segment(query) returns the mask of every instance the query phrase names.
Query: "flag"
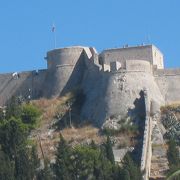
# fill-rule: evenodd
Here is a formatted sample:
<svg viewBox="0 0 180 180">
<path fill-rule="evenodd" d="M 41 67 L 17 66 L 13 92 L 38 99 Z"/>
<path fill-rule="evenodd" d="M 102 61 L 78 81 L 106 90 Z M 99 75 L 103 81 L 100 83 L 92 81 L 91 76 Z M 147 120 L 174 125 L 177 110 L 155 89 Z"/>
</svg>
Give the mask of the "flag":
<svg viewBox="0 0 180 180">
<path fill-rule="evenodd" d="M 52 28 L 52 32 L 55 32 L 55 25 L 53 23 Z"/>
</svg>

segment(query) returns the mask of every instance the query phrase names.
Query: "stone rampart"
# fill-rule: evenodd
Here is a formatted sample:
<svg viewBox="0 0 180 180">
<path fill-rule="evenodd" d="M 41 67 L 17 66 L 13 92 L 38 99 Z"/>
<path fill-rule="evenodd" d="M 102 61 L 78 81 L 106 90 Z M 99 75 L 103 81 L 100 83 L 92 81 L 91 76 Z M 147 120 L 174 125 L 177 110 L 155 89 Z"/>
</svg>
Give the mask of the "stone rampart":
<svg viewBox="0 0 180 180">
<path fill-rule="evenodd" d="M 151 73 L 152 71 L 150 63 L 148 61 L 138 60 L 126 60 L 126 70 L 129 71 L 137 71 Z"/>
<path fill-rule="evenodd" d="M 180 69 L 166 69 L 164 70 L 160 70 L 154 71 L 154 74 L 155 80 L 157 84 L 158 85 L 162 95 L 165 100 L 166 103 L 175 103 L 180 101 Z"/>
<path fill-rule="evenodd" d="M 48 73 L 46 78 L 48 83 L 46 86 L 47 91 L 46 94 L 47 97 L 51 97 L 56 96 L 54 97 L 60 96 L 62 92 L 64 93 L 69 89 L 71 89 L 78 84 L 79 80 L 80 77 L 83 76 L 84 62 L 84 52 L 87 52 L 87 57 L 92 56 L 90 50 L 88 51 L 86 47 L 84 51 L 84 47 L 76 46 L 78 47 L 72 47 L 57 49 L 48 52 L 47 55 Z"/>
<path fill-rule="evenodd" d="M 48 69 L 56 69 L 57 66 L 65 64 L 75 65 L 80 57 L 84 49 L 85 48 L 81 47 L 77 46 L 78 47 L 72 47 L 56 49 L 52 50 L 48 52 L 47 53 L 47 58 L 46 56 L 47 62 Z"/>
<path fill-rule="evenodd" d="M 32 71 L 19 73 L 17 72 L 5 74 L 0 75 L 0 105 L 5 104 L 8 99 L 13 95 L 22 95 L 26 97 L 30 94 L 32 98 L 43 97 L 47 97 L 58 96 L 80 85 L 81 82 L 84 77 L 84 72 L 86 71 L 93 72 L 93 68 L 99 70 L 101 65 L 97 65 L 98 61 L 98 55 L 95 49 L 86 47 L 76 46 L 78 47 L 73 47 L 58 49 L 53 50 L 48 52 L 46 56 L 48 69 L 44 70 Z"/>
<path fill-rule="evenodd" d="M 43 96 L 43 94 L 42 87 L 45 80 L 46 75 L 47 71 L 45 70 L 40 70 L 38 71 L 30 71 L 18 73 L 18 72 L 11 73 L 5 74 L 0 75 L 0 106 L 5 105 L 6 102 L 14 95 L 22 96 L 23 98 L 27 98 L 30 94 L 31 98 L 38 98 Z"/>
<path fill-rule="evenodd" d="M 78 87 L 76 86 L 80 86 L 82 79 L 83 81 L 85 71 L 89 71 L 90 69 L 92 72 L 92 68 L 100 68 L 99 64 L 97 67 L 98 59 L 98 55 L 95 49 L 93 48 L 78 46 L 74 46 L 76 47 L 71 47 L 59 49 L 52 50 L 47 53 L 47 58 L 48 69 L 47 82 L 49 83 L 46 88 L 46 89 L 50 90 L 46 93 L 47 98 L 49 95 L 50 97 L 54 96 L 56 97 L 62 95 L 68 91 L 73 89 Z"/>
<path fill-rule="evenodd" d="M 151 141 L 152 128 L 152 124 L 150 114 L 150 100 L 148 96 L 148 92 L 145 90 L 144 91 L 145 110 L 145 125 L 144 129 L 143 144 L 142 148 L 141 165 L 141 170 L 143 174 L 143 180 L 148 180 L 150 175 L 151 159 L 152 154 Z"/>
<path fill-rule="evenodd" d="M 123 69 L 126 65 L 126 60 L 141 60 L 150 62 L 152 65 L 156 65 L 158 69 L 162 69 L 164 68 L 163 61 L 163 56 L 162 54 L 155 46 L 151 45 L 141 45 L 143 46 L 127 47 L 113 49 L 109 49 L 104 51 L 100 54 L 100 58 L 105 64 L 109 64 L 112 62 L 117 61 L 121 63 Z"/>
<path fill-rule="evenodd" d="M 170 69 L 160 69 L 154 70 L 154 76 L 179 76 L 180 74 L 180 68 L 172 68 Z"/>
</svg>

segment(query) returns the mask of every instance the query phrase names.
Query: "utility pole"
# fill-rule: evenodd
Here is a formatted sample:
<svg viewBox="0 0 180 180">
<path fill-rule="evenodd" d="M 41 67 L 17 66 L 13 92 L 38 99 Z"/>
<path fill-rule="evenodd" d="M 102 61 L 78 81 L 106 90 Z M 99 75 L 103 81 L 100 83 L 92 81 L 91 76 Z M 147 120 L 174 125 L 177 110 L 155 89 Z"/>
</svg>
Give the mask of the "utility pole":
<svg viewBox="0 0 180 180">
<path fill-rule="evenodd" d="M 71 117 L 71 105 L 69 108 L 69 116 L 70 126 L 72 129 Z"/>
<path fill-rule="evenodd" d="M 45 160 L 45 158 L 42 146 L 40 135 L 38 133 L 37 137 L 38 135 L 38 139 L 40 147 L 40 148 L 44 162 Z"/>
<path fill-rule="evenodd" d="M 69 124 L 71 128 L 72 126 L 72 118 L 71 113 L 72 115 L 71 110 L 71 103 L 69 102 L 67 102 L 68 109 L 69 117 Z"/>
</svg>

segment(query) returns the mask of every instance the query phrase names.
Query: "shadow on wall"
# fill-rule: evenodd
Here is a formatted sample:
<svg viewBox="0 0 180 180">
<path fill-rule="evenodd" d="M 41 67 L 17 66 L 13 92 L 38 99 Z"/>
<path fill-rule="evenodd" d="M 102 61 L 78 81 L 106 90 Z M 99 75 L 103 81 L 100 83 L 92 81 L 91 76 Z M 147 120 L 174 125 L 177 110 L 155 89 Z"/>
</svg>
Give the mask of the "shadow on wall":
<svg viewBox="0 0 180 180">
<path fill-rule="evenodd" d="M 129 109 L 128 111 L 128 115 L 131 116 L 134 123 L 138 125 L 138 127 L 139 135 L 135 138 L 137 138 L 137 142 L 138 142 L 134 148 L 133 152 L 132 152 L 134 160 L 140 164 L 142 151 L 143 141 L 143 136 L 145 124 L 145 114 L 146 116 L 145 109 L 145 104 L 144 93 L 142 89 L 139 94 L 140 96 L 140 98 L 136 98 L 134 102 L 134 106 L 136 106 L 132 109 Z"/>
<path fill-rule="evenodd" d="M 69 127 L 79 127 L 83 125 L 88 122 L 82 122 L 82 116 L 81 118 L 80 113 L 86 99 L 86 95 L 84 93 L 82 89 L 77 89 L 73 92 L 74 96 L 72 98 L 67 101 L 65 105 L 66 107 L 66 112 L 63 116 L 61 115 L 57 117 L 54 117 L 58 120 L 57 121 L 55 124 L 56 129 L 61 130 L 64 128 Z"/>
<path fill-rule="evenodd" d="M 107 72 L 101 71 L 99 74 L 100 78 L 99 79 L 95 78 L 94 81 L 94 90 L 93 88 L 91 94 L 88 94 L 89 98 L 89 100 L 91 103 L 86 107 L 90 109 L 87 109 L 91 115 L 89 118 L 95 125 L 95 126 L 100 127 L 104 124 L 107 119 L 108 106 L 107 105 L 109 100 L 108 100 L 106 96 L 108 85 L 109 84 L 108 81 L 110 81 L 110 76 L 109 72 Z"/>
<path fill-rule="evenodd" d="M 80 87 L 86 68 L 84 60 L 85 57 L 84 52 L 80 55 L 80 56 L 73 69 L 72 73 L 71 73 L 69 78 L 67 82 L 60 93 L 60 96 L 62 96 L 66 94 L 68 92 L 74 90 L 72 89 L 76 89 Z"/>
<path fill-rule="evenodd" d="M 72 111 L 72 118 L 77 119 L 79 118 L 81 122 L 86 123 L 91 122 L 96 126 L 101 127 L 104 122 L 106 118 L 106 100 L 105 96 L 108 83 L 107 82 L 109 78 L 109 73 L 103 72 L 104 71 L 99 71 L 99 67 L 94 64 L 93 60 L 87 57 L 85 52 L 83 52 L 80 57 L 75 66 L 66 84 L 63 89 L 60 93 L 60 96 L 62 96 L 68 92 L 71 91 L 78 89 L 81 89 L 82 92 L 78 99 L 83 99 L 83 104 L 81 101 L 81 108 L 76 108 L 77 104 L 76 103 L 71 106 L 75 109 L 79 109 L 78 112 L 73 112 L 73 108 Z"/>
<path fill-rule="evenodd" d="M 136 98 L 133 104 L 134 104 L 134 108 L 132 109 L 128 109 L 128 116 L 132 117 L 132 119 L 136 120 L 134 121 L 138 120 L 136 121 L 143 119 L 145 116 L 145 104 L 144 93 L 142 89 L 139 94 L 141 96 L 138 98 Z"/>
</svg>

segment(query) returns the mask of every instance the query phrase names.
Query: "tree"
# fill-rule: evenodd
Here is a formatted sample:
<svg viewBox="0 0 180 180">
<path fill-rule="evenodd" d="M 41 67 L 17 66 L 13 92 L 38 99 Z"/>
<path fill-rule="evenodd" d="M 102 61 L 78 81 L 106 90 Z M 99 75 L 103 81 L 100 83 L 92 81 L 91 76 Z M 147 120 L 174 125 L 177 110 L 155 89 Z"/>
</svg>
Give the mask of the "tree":
<svg viewBox="0 0 180 180">
<path fill-rule="evenodd" d="M 178 170 L 172 173 L 168 176 L 167 180 L 180 180 L 180 170 L 178 168 Z"/>
<path fill-rule="evenodd" d="M 14 180 L 14 175 L 13 162 L 12 164 L 8 156 L 0 149 L 0 179 L 3 180 Z"/>
<path fill-rule="evenodd" d="M 4 120 L 5 116 L 4 118 L 4 111 L 1 107 L 0 110 L 0 121 Z"/>
<path fill-rule="evenodd" d="M 40 112 L 36 107 L 31 104 L 24 104 L 22 107 L 21 118 L 22 122 L 29 125 L 30 128 L 34 128 L 32 127 L 36 124 L 38 117 L 39 119 L 40 113 Z"/>
<path fill-rule="evenodd" d="M 167 154 L 168 158 L 168 159 L 170 166 L 180 166 L 180 162 L 179 153 L 178 149 L 176 148 L 176 144 L 174 140 L 170 140 L 168 144 L 169 145 Z"/>
<path fill-rule="evenodd" d="M 124 180 L 131 180 L 130 177 L 129 171 L 126 169 L 122 169 L 120 175 L 121 179 Z"/>
<path fill-rule="evenodd" d="M 92 177 L 93 173 L 93 168 L 94 162 L 93 160 L 95 155 L 96 150 L 94 150 L 91 148 L 84 146 L 77 146 L 73 151 L 73 161 L 72 159 L 73 167 L 73 175 L 74 179 L 89 179 L 89 177 Z"/>
<path fill-rule="evenodd" d="M 94 168 L 95 168 L 94 175 L 96 179 L 101 180 L 101 179 L 106 180 L 106 179 L 108 180 L 112 179 L 113 166 L 114 166 L 111 162 L 107 157 L 107 155 L 106 150 L 104 145 L 103 144 L 100 148 L 100 150 L 97 161 L 94 162 L 96 162 Z"/>
<path fill-rule="evenodd" d="M 37 169 L 39 168 L 39 161 L 35 147 L 31 145 L 29 145 L 27 140 L 29 133 L 29 123 L 28 125 L 23 122 L 21 118 L 25 116 L 21 116 L 26 114 L 26 118 L 32 119 L 31 123 L 34 123 L 34 118 L 38 117 L 37 116 L 36 109 L 33 109 L 33 107 L 29 106 L 24 109 L 23 109 L 21 103 L 20 105 L 16 98 L 13 98 L 9 103 L 6 112 L 7 112 L 5 118 L 0 123 L 0 179 L 7 179 L 12 180 L 10 179 L 23 180 L 31 180 L 35 178 L 37 173 Z M 21 113 L 23 112 L 24 114 Z"/>
<path fill-rule="evenodd" d="M 140 180 L 142 179 L 140 169 L 138 167 L 133 161 L 130 154 L 128 153 L 127 153 L 124 158 L 123 161 L 123 167 L 124 171 L 123 174 L 124 178 L 128 179 L 130 175 L 130 179 L 136 180 Z"/>
<path fill-rule="evenodd" d="M 112 144 L 109 136 L 107 136 L 107 140 L 105 145 L 105 149 L 107 157 L 107 159 L 109 159 L 112 164 L 115 164 L 114 156 L 112 148 Z"/>
<path fill-rule="evenodd" d="M 6 112 L 5 120 L 6 119 L 12 118 L 10 117 L 20 118 L 22 109 L 21 106 L 21 102 L 19 101 L 17 97 L 13 96 L 10 100 L 7 105 Z"/>
<path fill-rule="evenodd" d="M 27 135 L 28 135 L 27 128 L 21 121 L 20 119 L 16 119 L 13 117 L 8 120 L 4 121 L 0 124 L 0 143 L 3 151 L 9 156 L 10 160 L 11 160 L 15 157 L 19 147 L 26 143 Z"/>
<path fill-rule="evenodd" d="M 36 175 L 37 179 L 38 180 L 52 180 L 53 178 L 52 169 L 51 169 L 49 161 L 46 159 L 44 161 L 44 168 L 40 170 L 37 172 L 37 177 Z"/>
<path fill-rule="evenodd" d="M 69 180 L 73 179 L 71 177 L 70 171 L 71 161 L 70 157 L 71 159 L 71 150 L 69 146 L 67 144 L 65 140 L 62 135 L 61 133 L 60 135 L 60 141 L 57 149 L 56 156 L 56 161 L 53 168 L 55 175 L 56 179 L 61 180 Z"/>
</svg>

